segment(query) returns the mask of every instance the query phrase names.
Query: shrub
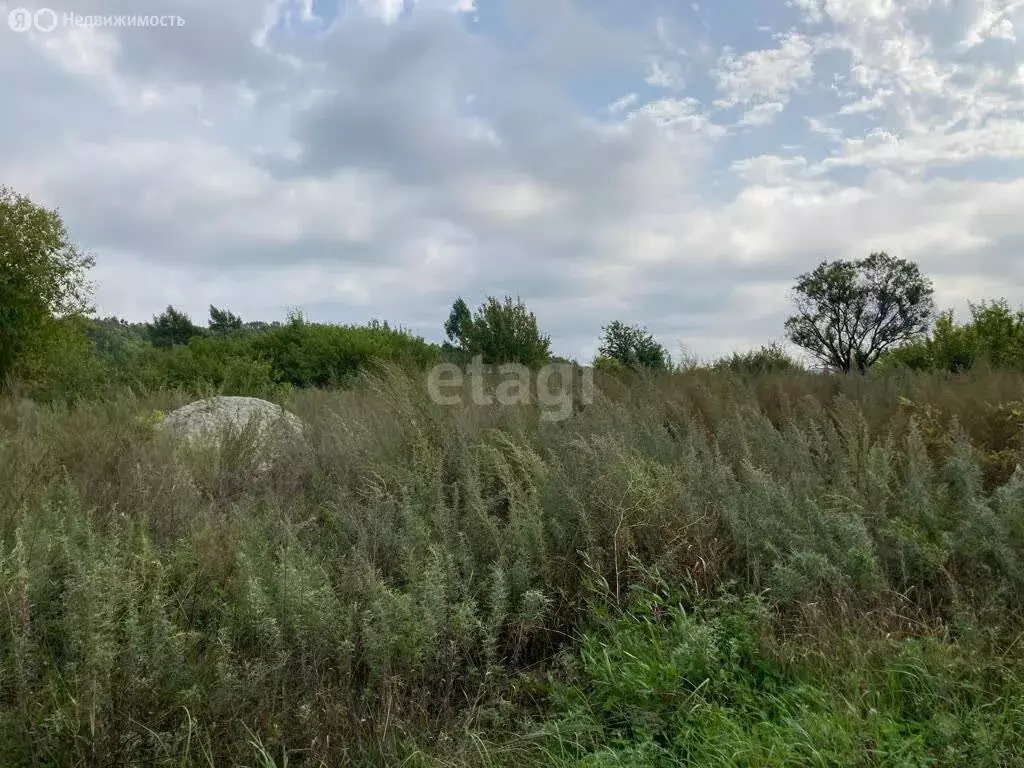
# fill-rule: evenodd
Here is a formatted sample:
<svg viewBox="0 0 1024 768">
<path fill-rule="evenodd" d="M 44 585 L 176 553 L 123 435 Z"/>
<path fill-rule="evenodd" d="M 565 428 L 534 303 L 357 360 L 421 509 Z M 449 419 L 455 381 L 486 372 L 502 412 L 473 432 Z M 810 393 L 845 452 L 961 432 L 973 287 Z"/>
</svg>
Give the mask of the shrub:
<svg viewBox="0 0 1024 768">
<path fill-rule="evenodd" d="M 485 365 L 508 363 L 517 363 L 537 368 L 550 360 L 550 337 L 539 332 L 535 315 L 527 309 L 521 298 L 514 301 L 509 296 L 502 302 L 493 297 L 489 297 L 473 315 L 461 298 L 455 302 L 445 328 L 449 340 L 465 361 L 479 355 Z"/>
<path fill-rule="evenodd" d="M 619 321 L 615 321 L 602 328 L 602 337 L 599 349 L 599 360 L 613 360 L 623 367 L 663 370 L 668 368 L 670 363 L 666 349 L 654 339 L 651 333 L 645 328 L 627 325 Z"/>
<path fill-rule="evenodd" d="M 791 357 L 781 345 L 775 343 L 744 353 L 734 353 L 731 357 L 722 359 L 716 362 L 713 367 L 718 370 L 726 370 L 731 372 L 757 375 L 771 373 L 779 373 L 802 370 L 802 366 Z"/>
<path fill-rule="evenodd" d="M 408 370 L 423 370 L 439 358 L 439 349 L 420 338 L 386 324 L 374 323 L 363 327 L 310 324 L 297 314 L 287 325 L 248 337 L 246 341 L 253 356 L 268 361 L 276 379 L 299 387 L 328 386 L 347 383 L 357 374 L 369 370 L 378 363 L 389 363 Z"/>
<path fill-rule="evenodd" d="M 288 324 L 255 329 L 237 329 L 211 336 L 195 336 L 185 345 L 172 345 L 160 348 L 145 346 L 125 356 L 113 368 L 118 383 L 147 391 L 171 388 L 202 394 L 278 395 L 292 387 L 323 387 L 346 384 L 359 374 L 385 363 L 409 370 L 422 370 L 439 358 L 439 349 L 414 336 L 383 324 L 372 324 L 363 327 L 310 324 L 297 314 Z"/>
<path fill-rule="evenodd" d="M 893 350 L 886 358 L 887 367 L 904 366 L 916 370 L 939 370 L 958 373 L 980 364 L 1002 369 L 1024 370 L 1024 310 L 1014 313 L 1005 300 L 970 304 L 971 319 L 963 325 L 956 325 L 951 311 L 940 314 L 930 337 L 915 342 Z"/>
</svg>

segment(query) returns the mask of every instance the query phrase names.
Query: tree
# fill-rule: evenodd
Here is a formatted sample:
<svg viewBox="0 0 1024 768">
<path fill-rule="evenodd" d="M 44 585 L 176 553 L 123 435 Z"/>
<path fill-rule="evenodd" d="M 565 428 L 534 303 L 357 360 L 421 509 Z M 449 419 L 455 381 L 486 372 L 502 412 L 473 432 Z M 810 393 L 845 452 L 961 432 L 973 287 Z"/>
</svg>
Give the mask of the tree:
<svg viewBox="0 0 1024 768">
<path fill-rule="evenodd" d="M 535 315 L 527 309 L 521 299 L 517 298 L 515 302 L 507 296 L 503 302 L 493 297 L 489 297 L 473 315 L 461 297 L 454 302 L 445 330 L 455 349 L 470 357 L 481 356 L 484 364 L 519 363 L 532 367 L 542 365 L 550 360 L 550 337 L 539 332 Z"/>
<path fill-rule="evenodd" d="M 111 315 L 110 317 L 89 320 L 86 326 L 85 333 L 92 343 L 95 351 L 104 362 L 114 365 L 122 365 L 143 353 L 150 345 L 145 324 L 132 324 Z"/>
<path fill-rule="evenodd" d="M 970 303 L 971 320 L 961 325 L 955 324 L 952 310 L 939 313 L 930 337 L 917 340 L 894 349 L 885 356 L 887 364 L 904 366 L 917 370 L 942 370 L 955 373 L 970 369 L 982 361 L 995 368 L 1024 370 L 1024 310 L 1013 311 L 1004 298 L 992 302 Z"/>
<path fill-rule="evenodd" d="M 713 365 L 714 369 L 736 373 L 750 373 L 755 374 L 778 373 L 801 370 L 802 366 L 790 356 L 782 346 L 775 343 L 741 354 L 734 352 L 731 357 L 722 358 Z"/>
<path fill-rule="evenodd" d="M 192 322 L 189 316 L 169 305 L 163 313 L 154 317 L 153 322 L 148 325 L 148 332 L 151 343 L 156 347 L 167 347 L 187 344 L 191 338 L 203 335 L 203 330 Z"/>
<path fill-rule="evenodd" d="M 916 264 L 879 252 L 859 261 L 824 261 L 814 271 L 799 276 L 794 290 L 797 313 L 786 321 L 785 328 L 790 341 L 809 352 L 823 364 L 835 370 L 865 372 L 885 351 L 898 344 L 914 340 L 928 331 L 934 314 L 933 291 L 930 280 L 924 278 Z"/>
<path fill-rule="evenodd" d="M 244 331 L 259 332 L 280 328 L 283 327 L 281 321 L 273 321 L 269 323 L 262 321 L 245 321 L 242 327 Z"/>
<path fill-rule="evenodd" d="M 996 301 L 970 305 L 972 319 L 965 329 L 975 357 L 984 360 L 990 365 L 996 368 L 1021 368 L 1024 364 L 1024 310 L 1013 311 L 1004 298 Z"/>
<path fill-rule="evenodd" d="M 35 355 L 42 353 L 62 333 L 81 333 L 81 327 L 74 320 L 92 314 L 90 303 L 91 287 L 86 278 L 87 270 L 93 266 L 94 260 L 72 244 L 59 213 L 42 207 L 7 187 L 0 186 L 0 387 Z"/>
<path fill-rule="evenodd" d="M 465 344 L 465 334 L 467 330 L 472 322 L 472 314 L 466 302 L 460 297 L 454 303 L 448 319 L 445 324 L 444 328 L 450 344 L 461 346 Z"/>
<path fill-rule="evenodd" d="M 621 366 L 635 368 L 664 369 L 668 367 L 668 354 L 666 349 L 654 339 L 653 335 L 644 327 L 626 325 L 620 321 L 614 321 L 602 329 L 602 339 L 599 349 L 599 357 L 608 360 L 613 360 Z M 599 367 L 603 364 L 599 362 Z"/>
<path fill-rule="evenodd" d="M 220 309 L 211 304 L 209 308 L 209 319 L 208 328 L 212 335 L 221 335 L 240 330 L 244 328 L 244 323 L 240 317 L 227 310 Z"/>
</svg>

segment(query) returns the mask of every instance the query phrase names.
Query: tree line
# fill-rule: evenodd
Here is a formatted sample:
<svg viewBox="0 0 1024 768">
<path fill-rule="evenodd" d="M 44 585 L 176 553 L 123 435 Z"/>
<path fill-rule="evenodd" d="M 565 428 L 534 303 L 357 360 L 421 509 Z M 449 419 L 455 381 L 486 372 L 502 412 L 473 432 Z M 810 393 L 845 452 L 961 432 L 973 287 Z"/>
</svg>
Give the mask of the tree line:
<svg viewBox="0 0 1024 768">
<path fill-rule="evenodd" d="M 210 306 L 207 325 L 195 324 L 188 314 L 170 305 L 148 323 L 130 323 L 115 317 L 95 318 L 88 273 L 95 261 L 73 243 L 58 211 L 45 208 L 7 187 L 0 187 L 0 380 L 8 389 L 13 381 L 33 383 L 61 380 L 74 390 L 74 379 L 109 379 L 112 369 L 134 386 L 188 386 L 197 381 L 215 389 L 262 389 L 278 385 L 325 386 L 333 384 L 379 360 L 423 367 L 441 359 L 467 361 L 478 356 L 487 364 L 514 362 L 536 367 L 552 360 L 550 336 L 539 330 L 537 319 L 521 299 L 489 297 L 473 311 L 462 297 L 455 300 L 443 328 L 446 341 L 435 346 L 403 329 L 376 322 L 361 327 L 309 323 L 297 312 L 283 322 L 246 321 L 227 309 Z M 793 313 L 782 326 L 786 339 L 827 371 L 864 374 L 877 367 L 961 372 L 981 364 L 1024 370 L 1024 311 L 1014 311 L 1004 299 L 970 305 L 971 319 L 957 325 L 951 311 L 936 313 L 933 285 L 914 263 L 879 251 L 859 260 L 827 260 L 797 278 L 792 293 Z M 675 360 L 647 328 L 615 319 L 601 328 L 599 350 L 592 364 L 600 369 L 667 371 L 694 364 Z M 802 368 L 778 342 L 712 362 L 713 368 L 738 372 L 774 372 Z"/>
</svg>

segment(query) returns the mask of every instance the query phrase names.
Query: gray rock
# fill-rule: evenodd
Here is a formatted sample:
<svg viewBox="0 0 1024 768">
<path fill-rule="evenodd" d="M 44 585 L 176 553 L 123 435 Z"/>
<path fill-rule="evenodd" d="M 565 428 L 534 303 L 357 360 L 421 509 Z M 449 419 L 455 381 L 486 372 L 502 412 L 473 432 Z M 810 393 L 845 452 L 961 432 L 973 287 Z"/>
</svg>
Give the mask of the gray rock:
<svg viewBox="0 0 1024 768">
<path fill-rule="evenodd" d="M 256 398 L 219 396 L 194 402 L 172 412 L 156 425 L 157 430 L 169 436 L 177 443 L 219 449 L 223 447 L 224 441 L 244 435 L 251 440 L 256 471 L 263 472 L 270 468 L 272 461 L 289 443 L 303 439 L 307 427 L 297 416 L 270 402 Z"/>
</svg>

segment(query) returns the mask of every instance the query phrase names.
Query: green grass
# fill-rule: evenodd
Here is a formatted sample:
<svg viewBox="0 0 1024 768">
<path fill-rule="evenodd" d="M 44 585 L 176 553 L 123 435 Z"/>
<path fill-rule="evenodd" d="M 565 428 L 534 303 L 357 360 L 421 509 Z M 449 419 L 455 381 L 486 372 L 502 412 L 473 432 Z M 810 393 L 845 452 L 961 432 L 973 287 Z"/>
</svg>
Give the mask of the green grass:
<svg viewBox="0 0 1024 768">
<path fill-rule="evenodd" d="M 1024 379 L 997 373 L 839 378 L 791 372 L 738 377 L 717 371 L 655 377 L 599 376 L 600 396 L 563 422 L 546 422 L 531 407 L 438 406 L 427 398 L 425 378 L 402 373 L 362 376 L 351 388 L 278 393 L 311 427 L 310 445 L 296 448 L 268 474 L 255 476 L 242 439 L 217 457 L 177 454 L 154 435 L 149 416 L 185 402 L 180 392 L 84 401 L 73 407 L 0 400 L 0 766 L 670 765 L 1021 765 L 1021 611 L 1024 598 L 1024 482 L 1010 476 L 1024 449 L 1020 417 Z"/>
<path fill-rule="evenodd" d="M 840 637 L 818 664 L 783 662 L 780 654 L 767 647 L 775 636 L 763 601 L 751 595 L 742 599 L 725 593 L 714 599 L 670 603 L 663 595 L 643 594 L 623 616 L 601 622 L 598 629 L 587 632 L 562 677 L 571 682 L 555 682 L 552 688 L 552 713 L 539 726 L 531 739 L 547 764 L 601 766 L 905 766 L 1016 765 L 1024 762 L 1024 745 L 1019 738 L 1024 721 L 1024 670 L 1019 661 L 978 653 L 971 645 L 931 636 L 855 642 Z"/>
</svg>

